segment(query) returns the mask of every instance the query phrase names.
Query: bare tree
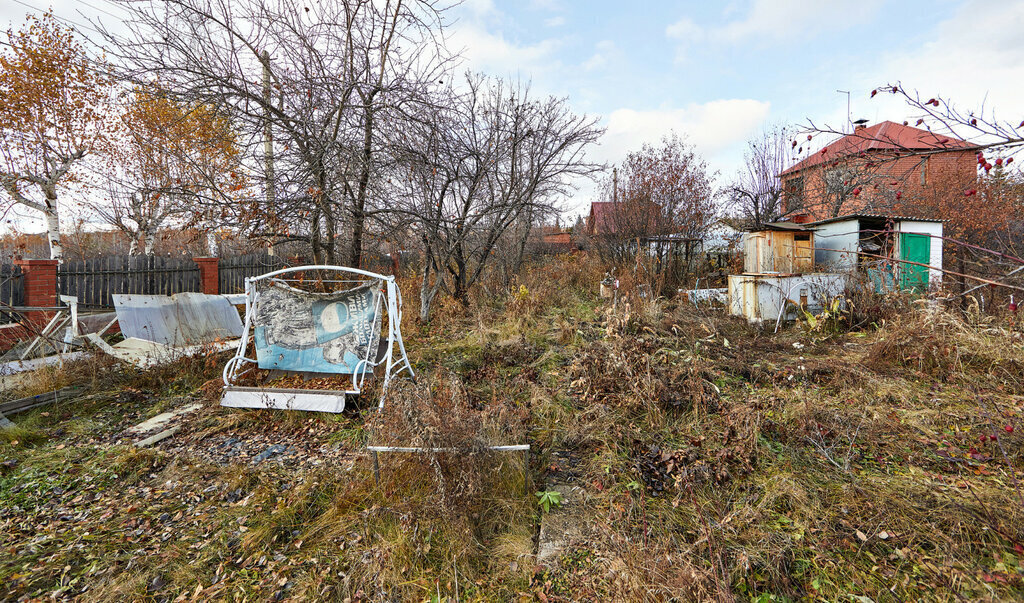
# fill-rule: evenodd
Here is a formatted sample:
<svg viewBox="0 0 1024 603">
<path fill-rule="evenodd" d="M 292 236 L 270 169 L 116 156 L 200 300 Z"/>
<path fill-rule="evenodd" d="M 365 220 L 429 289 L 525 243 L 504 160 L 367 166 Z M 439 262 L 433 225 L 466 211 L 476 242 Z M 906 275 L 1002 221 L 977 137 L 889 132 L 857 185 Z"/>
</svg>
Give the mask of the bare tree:
<svg viewBox="0 0 1024 603">
<path fill-rule="evenodd" d="M 159 78 L 190 102 L 212 104 L 229 110 L 248 150 L 250 169 L 269 181 L 266 196 L 253 196 L 248 203 L 225 204 L 223 196 L 206 199 L 213 208 L 198 208 L 201 212 L 271 241 L 299 240 L 309 244 L 314 259 L 336 263 L 340 240 L 348 243 L 348 262 L 360 264 L 366 221 L 379 209 L 373 199 L 390 134 L 386 127 L 390 116 L 416 110 L 408 105 L 417 102 L 444 71 L 446 58 L 436 40 L 446 6 L 435 0 L 399 0 L 395 2 L 348 0 L 326 3 L 304 3 L 293 0 L 168 0 L 162 4 L 119 0 L 133 21 L 133 32 L 126 36 L 104 33 L 129 78 Z"/>
<path fill-rule="evenodd" d="M 729 204 L 746 223 L 756 228 L 767 222 L 778 220 L 783 212 L 782 201 L 783 191 L 779 176 L 785 169 L 790 158 L 790 139 L 792 134 L 786 126 L 776 125 L 764 129 L 759 135 L 747 141 L 747 148 L 744 154 L 744 164 L 726 191 Z"/>
<path fill-rule="evenodd" d="M 480 280 L 500 243 L 517 223 L 531 224 L 550 209 L 555 198 L 568 192 L 572 178 L 592 175 L 601 167 L 585 159 L 585 151 L 603 132 L 592 118 L 572 114 L 565 100 L 551 97 L 541 100 L 532 100 L 527 86 L 469 75 L 462 93 L 451 87 L 447 92 L 453 101 L 427 112 L 407 130 L 407 148 L 397 169 L 401 206 L 396 212 L 419 235 L 425 254 L 421 286 L 420 318 L 427 321 L 432 303 L 440 291 L 445 289 L 458 300 L 467 304 L 469 289 Z M 517 263 L 522 261 L 523 234 L 518 235 Z"/>
<path fill-rule="evenodd" d="M 637 241 L 644 238 L 671 235 L 675 237 L 701 239 L 714 220 L 716 210 L 712 182 L 713 175 L 709 172 L 706 163 L 682 137 L 672 133 L 663 138 L 659 146 L 644 144 L 642 148 L 629 154 L 622 164 L 604 184 L 603 197 L 608 204 L 601 210 L 604 216 L 595 216 L 601 223 L 592 225 L 599 251 L 614 261 L 629 259 L 636 250 Z"/>
</svg>

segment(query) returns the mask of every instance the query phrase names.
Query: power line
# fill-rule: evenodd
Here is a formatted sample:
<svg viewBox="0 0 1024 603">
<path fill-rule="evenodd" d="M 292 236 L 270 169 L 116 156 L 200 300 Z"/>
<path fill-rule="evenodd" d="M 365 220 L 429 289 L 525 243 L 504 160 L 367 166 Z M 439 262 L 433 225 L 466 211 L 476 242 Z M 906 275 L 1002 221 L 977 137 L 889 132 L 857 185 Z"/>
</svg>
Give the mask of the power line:
<svg viewBox="0 0 1024 603">
<path fill-rule="evenodd" d="M 101 12 L 117 19 L 124 21 L 124 17 L 116 15 L 106 10 L 90 4 L 84 0 L 74 0 L 79 3 L 84 5 L 96 11 Z M 114 5 L 111 3 L 112 7 L 117 5 Z"/>
<path fill-rule="evenodd" d="M 83 25 L 75 21 L 59 15 L 51 11 L 45 11 L 35 6 L 29 4 L 21 0 L 13 0 L 14 2 L 38 12 L 43 13 L 50 12 L 54 17 L 72 25 L 79 27 L 83 27 L 92 31 L 102 36 L 103 33 L 91 26 Z"/>
</svg>

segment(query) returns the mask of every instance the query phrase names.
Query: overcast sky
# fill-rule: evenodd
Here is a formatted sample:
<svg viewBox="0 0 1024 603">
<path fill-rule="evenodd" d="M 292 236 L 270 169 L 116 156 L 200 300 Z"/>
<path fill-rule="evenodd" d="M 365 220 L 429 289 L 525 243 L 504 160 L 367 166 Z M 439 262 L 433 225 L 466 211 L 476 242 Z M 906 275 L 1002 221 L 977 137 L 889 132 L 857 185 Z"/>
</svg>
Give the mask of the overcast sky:
<svg viewBox="0 0 1024 603">
<path fill-rule="evenodd" d="M 599 116 L 609 132 L 593 156 L 602 161 L 616 162 L 645 142 L 656 142 L 671 129 L 688 138 L 724 182 L 741 166 L 745 141 L 771 123 L 807 123 L 808 119 L 842 128 L 847 123 L 847 95 L 836 90 L 849 91 L 851 118 L 902 121 L 911 116 L 908 108 L 886 94 L 869 99 L 871 89 L 896 80 L 928 97 L 939 94 L 966 108 L 991 107 L 1008 119 L 1024 119 L 1024 0 L 995 2 L 932 0 L 928 2 L 868 0 L 844 1 L 755 0 L 724 2 L 585 1 L 555 0 L 466 0 L 457 10 L 448 40 L 454 49 L 462 49 L 468 67 L 491 74 L 531 79 L 534 92 L 567 96 L 575 110 Z M 87 16 L 113 19 L 102 11 L 118 12 L 104 0 L 61 0 L 52 4 L 56 15 L 85 24 Z M 0 22 L 20 23 L 27 11 L 50 7 L 39 0 L 7 0 L 0 4 Z M 586 185 L 565 206 L 575 214 L 587 209 L 594 187 Z"/>
</svg>

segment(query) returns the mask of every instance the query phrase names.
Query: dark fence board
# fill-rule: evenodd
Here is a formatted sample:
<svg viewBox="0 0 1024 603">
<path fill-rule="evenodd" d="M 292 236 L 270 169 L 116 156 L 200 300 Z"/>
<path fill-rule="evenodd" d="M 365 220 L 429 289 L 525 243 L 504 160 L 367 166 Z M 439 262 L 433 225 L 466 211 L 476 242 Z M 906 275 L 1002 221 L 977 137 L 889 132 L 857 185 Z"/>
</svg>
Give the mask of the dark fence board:
<svg viewBox="0 0 1024 603">
<path fill-rule="evenodd" d="M 190 258 L 150 256 L 109 256 L 82 260 L 68 260 L 58 267 L 58 290 L 60 294 L 78 297 L 79 304 L 88 308 L 109 308 L 113 306 L 112 294 L 151 294 L 168 295 L 189 291 L 201 291 L 198 265 Z"/>
<path fill-rule="evenodd" d="M 0 264 L 0 308 L 7 306 L 24 306 L 24 276 L 20 267 L 12 264 Z M 13 322 L 17 322 L 17 318 L 8 313 L 0 311 L 0 324 L 8 324 Z"/>
<path fill-rule="evenodd" d="M 244 279 L 256 276 L 287 267 L 287 263 L 283 258 L 262 253 L 244 255 L 224 258 L 219 259 L 218 266 L 219 290 L 221 294 L 244 293 Z"/>
</svg>

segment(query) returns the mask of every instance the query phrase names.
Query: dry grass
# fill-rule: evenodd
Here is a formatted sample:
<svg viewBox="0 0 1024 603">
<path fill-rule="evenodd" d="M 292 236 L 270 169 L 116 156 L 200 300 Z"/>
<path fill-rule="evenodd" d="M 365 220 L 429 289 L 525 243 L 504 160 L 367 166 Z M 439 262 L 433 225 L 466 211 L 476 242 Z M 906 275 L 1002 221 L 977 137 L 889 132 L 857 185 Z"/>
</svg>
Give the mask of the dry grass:
<svg viewBox="0 0 1024 603">
<path fill-rule="evenodd" d="M 10 554 L 0 564 L 3 596 L 117 600 L 160 599 L 543 600 L 1024 600 L 1024 531 L 1021 330 L 1007 319 L 921 308 L 897 299 L 901 312 L 887 313 L 882 300 L 861 300 L 864 330 L 822 337 L 795 326 L 773 335 L 711 310 L 628 291 L 615 312 L 596 298 L 598 280 L 607 268 L 585 257 L 549 258 L 509 285 L 497 278 L 480 289 L 468 308 L 442 301 L 428 326 L 407 312 L 404 330 L 420 381 L 397 383 L 378 416 L 375 391 L 342 418 L 215 408 L 220 358 L 191 360 L 145 373 L 106 363 L 42 377 L 39 387 L 68 382 L 88 383 L 84 400 L 44 416 L 41 410 L 19 419 L 18 435 L 0 440 L 0 488 L 0 546 Z M 179 401 L 183 395 L 209 401 L 183 435 L 200 446 L 216 437 L 252 438 L 281 433 L 322 440 L 356 462 L 342 467 L 332 462 L 300 470 L 270 463 L 210 463 L 194 455 L 136 450 L 117 443 L 119 429 Z M 535 571 L 532 558 L 541 513 L 532 493 L 568 476 L 581 488 L 581 535 L 552 566 Z M 381 455 L 379 483 L 364 443 L 459 449 L 461 453 Z M 528 495 L 524 493 L 522 456 L 485 452 L 487 445 L 523 443 L 533 446 Z M 402 282 L 408 308 L 416 308 L 414 275 Z"/>
</svg>

